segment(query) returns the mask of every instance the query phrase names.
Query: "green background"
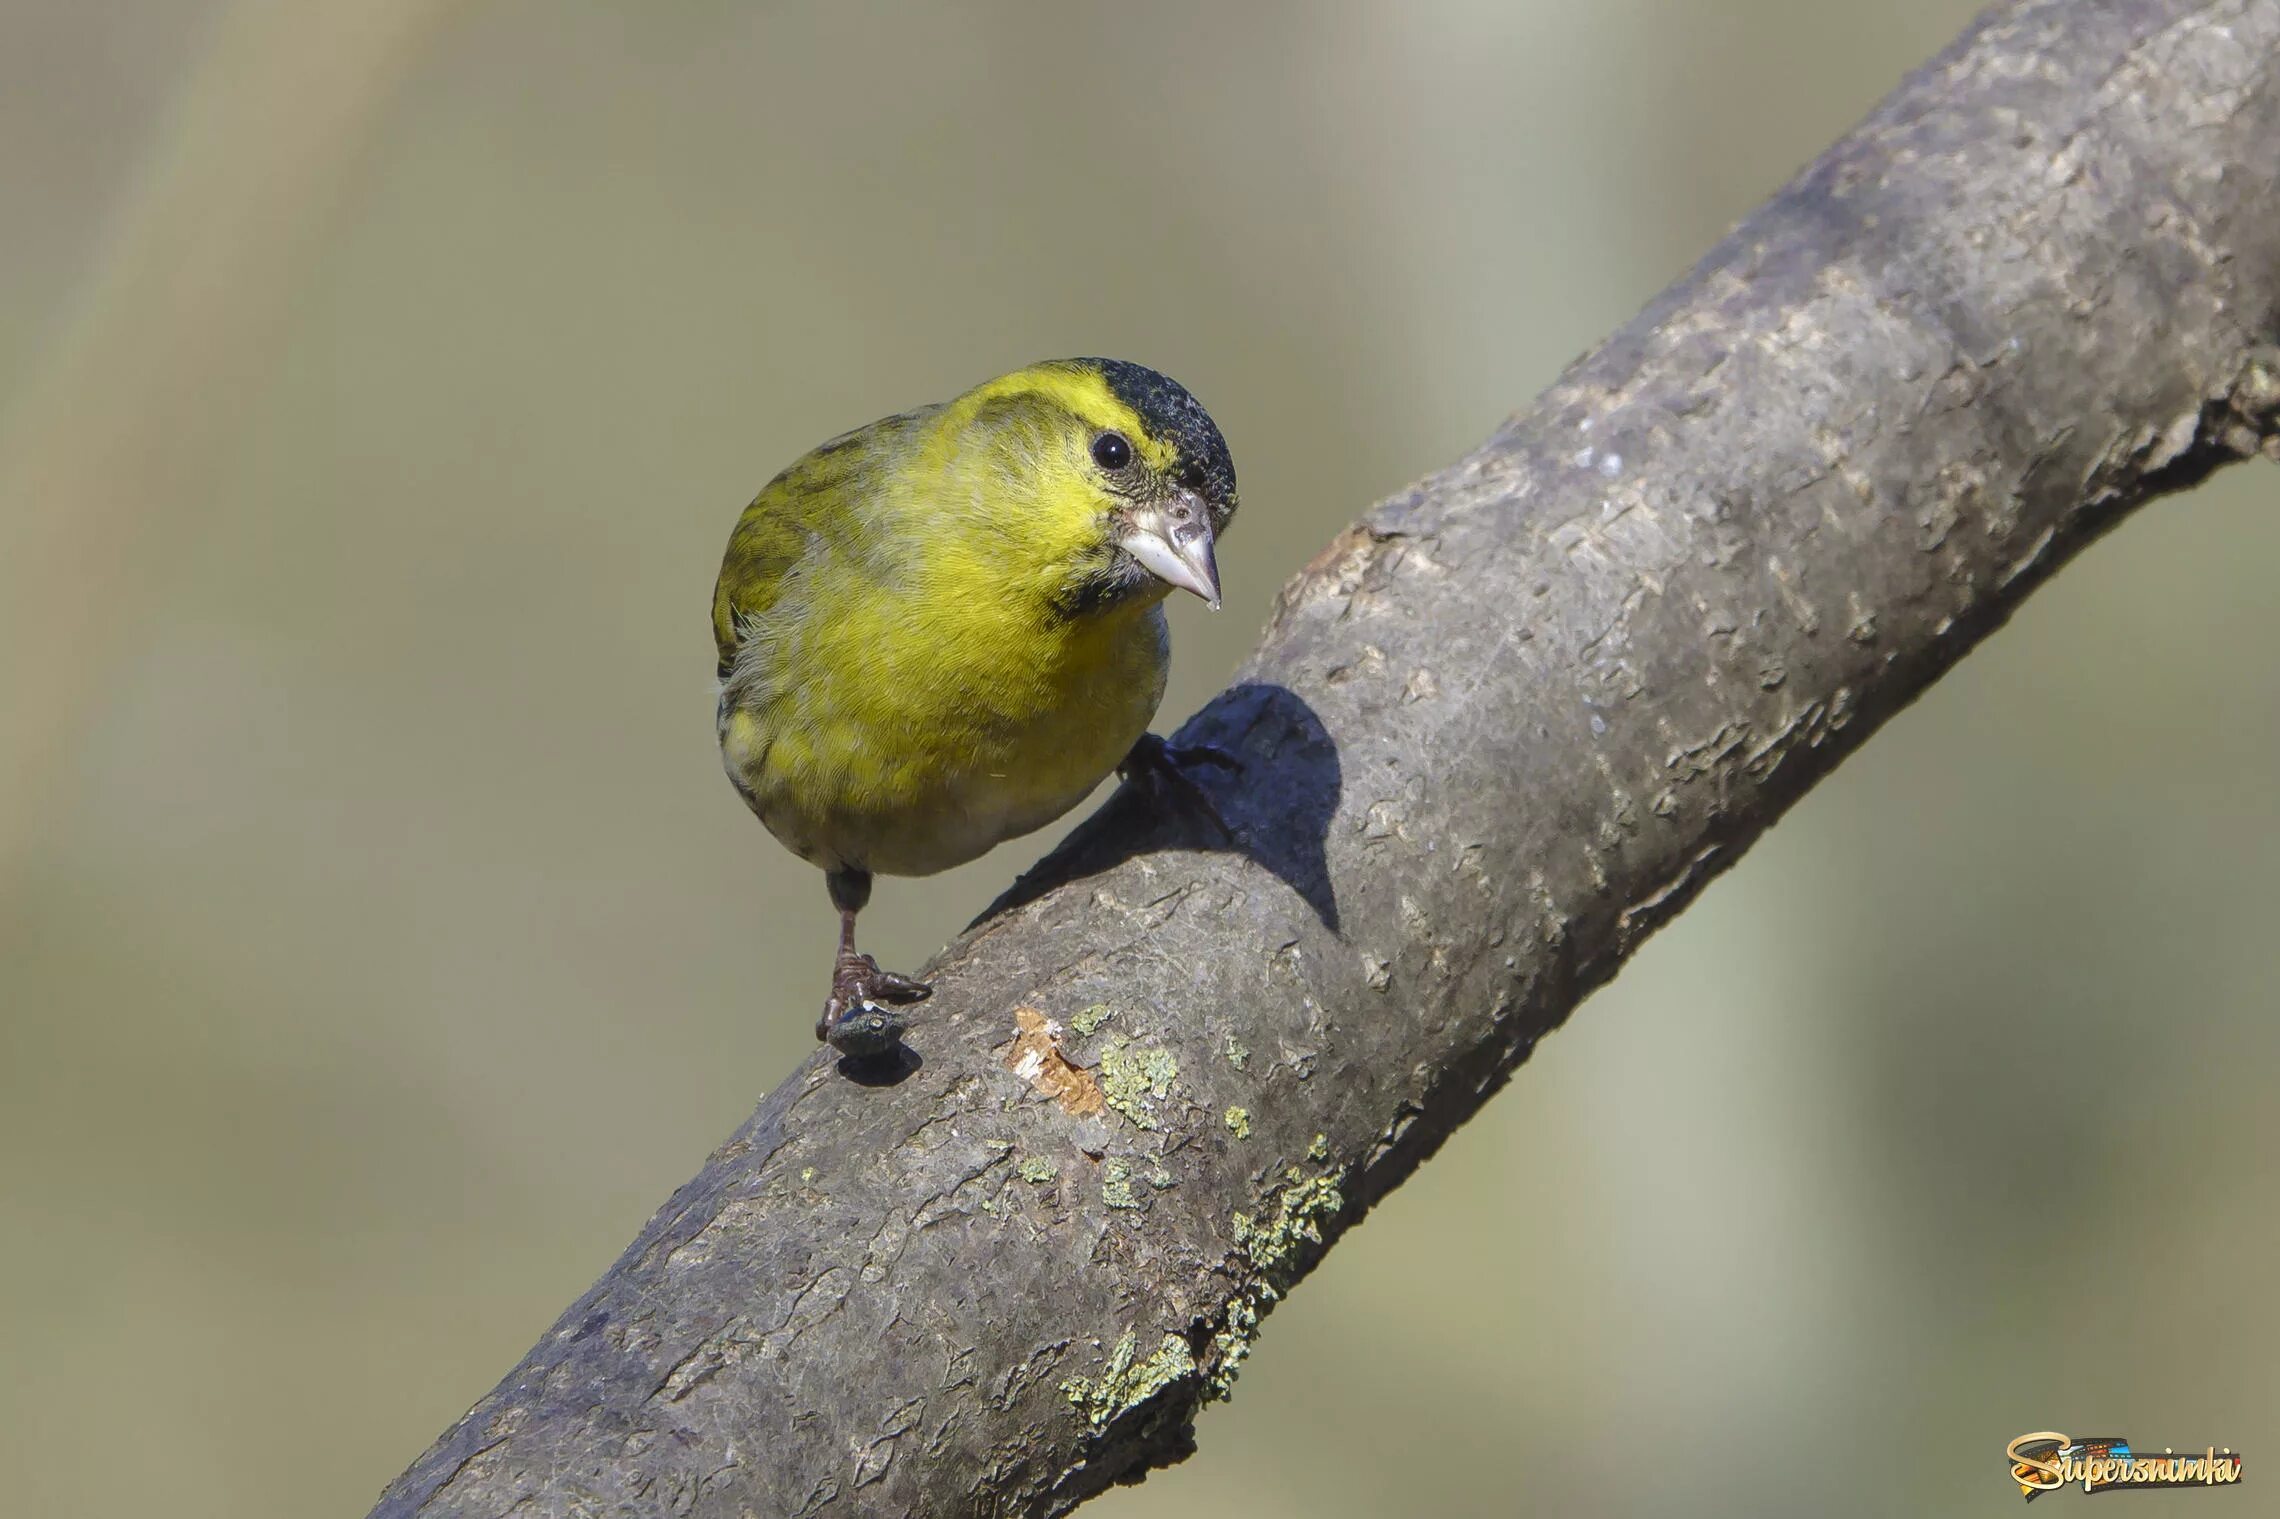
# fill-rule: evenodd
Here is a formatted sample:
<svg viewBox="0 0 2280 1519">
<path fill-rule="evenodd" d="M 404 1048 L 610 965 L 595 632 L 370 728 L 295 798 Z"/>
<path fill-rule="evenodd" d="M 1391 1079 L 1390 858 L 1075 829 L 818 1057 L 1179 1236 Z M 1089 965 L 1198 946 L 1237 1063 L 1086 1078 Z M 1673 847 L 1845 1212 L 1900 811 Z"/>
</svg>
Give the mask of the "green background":
<svg viewBox="0 0 2280 1519">
<path fill-rule="evenodd" d="M 95 630 L 18 634 L 38 663 L 0 709 L 62 736 L 0 782 L 20 838 L 0 860 L 0 1447 L 7 1510 L 24 1515 L 352 1515 L 519 1355 L 809 1045 L 833 929 L 819 878 L 768 840 L 718 774 L 706 600 L 728 526 L 761 480 L 821 437 L 1044 355 L 1114 353 L 1173 372 L 1207 401 L 1235 448 L 1245 512 L 1222 548 L 1227 610 L 1176 605 L 1172 723 L 1223 682 L 1286 576 L 1369 502 L 1462 452 L 1682 269 L 1968 18 L 1959 0 L 903 7 L 403 1 L 308 8 L 274 0 L 5 0 L 0 14 L 0 514 L 91 548 L 6 569 Z M 2278 1452 L 2276 880 L 2275 476 L 2258 465 L 2133 519 L 1851 762 L 1659 939 L 1273 1316 L 1230 1404 L 1203 1416 L 1198 1457 L 1087 1512 L 1145 1515 L 2012 1513 L 2001 1447 L 2032 1428 L 2170 1444 Z M 1059 831 L 934 880 L 881 882 L 865 944 L 915 967 Z M 2131 1495 L 2131 1514 L 2255 1512 L 2248 1493 Z"/>
</svg>

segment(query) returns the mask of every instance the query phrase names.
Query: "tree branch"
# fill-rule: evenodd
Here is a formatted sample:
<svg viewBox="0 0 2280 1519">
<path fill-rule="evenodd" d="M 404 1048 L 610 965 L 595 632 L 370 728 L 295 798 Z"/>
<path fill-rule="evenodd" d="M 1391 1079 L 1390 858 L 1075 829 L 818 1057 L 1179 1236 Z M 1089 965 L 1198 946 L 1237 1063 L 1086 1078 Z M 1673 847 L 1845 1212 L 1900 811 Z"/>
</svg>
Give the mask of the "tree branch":
<svg viewBox="0 0 2280 1519">
<path fill-rule="evenodd" d="M 1243 674 L 1182 735 L 1241 755 L 1240 779 L 1206 775 L 1238 843 L 1120 795 L 940 958 L 913 1039 L 923 1056 L 886 1085 L 853 1080 L 819 1053 L 777 1090 L 514 1371 L 386 1492 L 378 1514 L 1051 1513 L 1188 1451 L 1197 1407 L 1226 1390 L 1262 1316 L 1349 1225 L 1473 1113 L 1552 1026 L 1848 752 L 2003 619 L 2029 589 L 2134 505 L 2268 445 L 2279 410 L 2280 0 L 2038 0 L 1996 10 L 1479 451 L 1377 508 L 1298 574 Z"/>
</svg>

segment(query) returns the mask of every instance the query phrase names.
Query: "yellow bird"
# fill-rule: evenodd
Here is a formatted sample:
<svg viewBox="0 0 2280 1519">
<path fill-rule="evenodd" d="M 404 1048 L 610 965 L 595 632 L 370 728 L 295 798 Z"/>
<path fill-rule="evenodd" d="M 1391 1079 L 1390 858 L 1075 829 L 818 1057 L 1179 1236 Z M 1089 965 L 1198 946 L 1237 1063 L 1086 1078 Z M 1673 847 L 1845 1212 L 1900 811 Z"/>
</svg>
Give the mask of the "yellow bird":
<svg viewBox="0 0 2280 1519">
<path fill-rule="evenodd" d="M 886 418 L 821 444 L 773 479 L 742 514 L 726 550 L 712 605 L 720 684 L 717 728 L 727 775 L 772 835 L 823 871 L 841 926 L 832 984 L 816 1034 L 854 1057 L 891 1050 L 902 1029 L 894 1007 L 924 998 L 925 984 L 883 970 L 855 948 L 854 926 L 876 874 L 929 875 L 1062 816 L 1111 772 L 1175 784 L 1208 803 L 1178 768 L 1187 759 L 1227 760 L 1214 751 L 1176 751 L 1146 731 L 1164 691 L 1170 651 L 1162 601 L 1176 587 L 1219 605 L 1215 544 L 1238 505 L 1232 459 L 1216 423 L 1181 385 L 1136 363 L 1090 358 L 1040 363 L 980 385 L 953 400 Z"/>
</svg>

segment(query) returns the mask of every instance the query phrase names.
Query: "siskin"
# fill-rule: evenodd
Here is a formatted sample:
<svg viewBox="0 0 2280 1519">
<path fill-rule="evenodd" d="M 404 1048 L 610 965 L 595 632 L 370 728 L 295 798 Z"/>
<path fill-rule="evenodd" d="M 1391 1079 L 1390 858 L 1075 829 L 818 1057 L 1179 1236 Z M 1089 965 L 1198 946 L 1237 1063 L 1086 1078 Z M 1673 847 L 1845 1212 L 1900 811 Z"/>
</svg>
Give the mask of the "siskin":
<svg viewBox="0 0 2280 1519">
<path fill-rule="evenodd" d="M 1210 415 L 1180 384 L 1134 363 L 1090 358 L 1033 364 L 941 403 L 883 419 L 820 445 L 774 478 L 743 513 L 729 541 L 712 603 L 719 676 L 718 733 L 727 776 L 772 835 L 823 872 L 840 921 L 839 949 L 817 1036 L 858 1057 L 891 1050 L 902 1029 L 895 1007 L 924 998 L 927 985 L 884 970 L 854 947 L 854 924 L 877 874 L 925 875 L 960 864 L 1064 814 L 1112 770 L 1198 792 L 1177 768 L 1187 758 L 1227 759 L 1213 751 L 1176 751 L 1146 731 L 1164 691 L 1170 651 L 1162 601 L 1176 587 L 1219 606 L 1215 543 L 1237 508 L 1230 452 Z"/>
</svg>

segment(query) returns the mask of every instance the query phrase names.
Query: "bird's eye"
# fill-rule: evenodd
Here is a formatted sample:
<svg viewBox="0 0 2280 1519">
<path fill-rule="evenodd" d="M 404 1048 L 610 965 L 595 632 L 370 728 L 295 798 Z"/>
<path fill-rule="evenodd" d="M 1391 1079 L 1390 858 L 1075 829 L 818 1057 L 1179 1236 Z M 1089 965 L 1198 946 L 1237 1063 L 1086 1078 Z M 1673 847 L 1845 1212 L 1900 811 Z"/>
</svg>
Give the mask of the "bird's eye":
<svg viewBox="0 0 2280 1519">
<path fill-rule="evenodd" d="M 1092 457 L 1101 468 L 1112 471 L 1123 469 L 1130 464 L 1133 454 L 1129 441 L 1120 433 L 1109 431 L 1101 433 L 1094 441 L 1092 447 Z"/>
</svg>

